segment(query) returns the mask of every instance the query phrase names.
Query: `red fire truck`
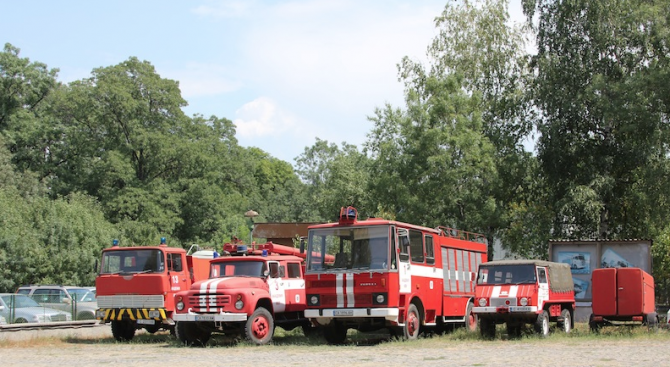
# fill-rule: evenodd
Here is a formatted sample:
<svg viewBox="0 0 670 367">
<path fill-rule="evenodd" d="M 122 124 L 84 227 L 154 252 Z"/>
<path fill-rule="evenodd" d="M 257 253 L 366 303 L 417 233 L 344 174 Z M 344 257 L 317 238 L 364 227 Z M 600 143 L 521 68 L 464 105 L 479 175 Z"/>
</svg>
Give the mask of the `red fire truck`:
<svg viewBox="0 0 670 367">
<path fill-rule="evenodd" d="M 564 332 L 569 333 L 574 325 L 573 316 L 576 304 L 574 296 L 574 287 L 570 264 L 537 260 L 499 260 L 485 263 L 480 265 L 476 293 L 476 306 L 473 311 L 478 315 L 482 337 L 491 339 L 495 336 L 496 324 L 506 323 L 508 335 L 514 337 L 519 336 L 523 325 L 532 323 L 536 332 L 544 336 L 549 335 L 549 322 L 556 322 Z"/>
<path fill-rule="evenodd" d="M 287 330 L 300 326 L 307 332 L 312 327 L 304 315 L 305 304 L 304 255 L 299 249 L 270 243 L 256 245 L 224 244 L 224 255 L 211 261 L 210 279 L 194 283 L 190 290 L 178 293 L 175 297 L 177 311 L 173 317 L 176 322 L 176 332 L 178 339 L 188 345 L 202 346 L 207 343 L 214 331 L 235 338 L 245 335 L 248 340 L 258 345 L 269 343 L 273 337 L 275 325 Z"/>
<path fill-rule="evenodd" d="M 162 237 L 160 246 L 120 247 L 115 239 L 112 247 L 103 250 L 100 272 L 96 279 L 96 289 L 98 308 L 95 317 L 104 323 L 111 323 L 112 335 L 119 341 L 132 340 L 137 329 L 143 328 L 152 334 L 161 329 L 173 330 L 174 294 L 182 290 L 189 289 L 193 282 L 207 277 L 209 269 L 209 262 L 214 256 L 214 251 L 199 251 L 188 255 L 184 249 L 167 246 L 165 238 Z"/>
<path fill-rule="evenodd" d="M 417 338 L 421 329 L 427 326 L 441 331 L 449 325 L 465 325 L 473 332 L 476 328 L 476 320 L 472 312 L 477 265 L 487 260 L 487 244 L 484 236 L 442 227 L 434 229 L 395 221 L 373 218 L 359 221 L 357 210 L 352 207 L 341 208 L 338 222 L 309 226 L 306 269 L 307 302 L 306 317 L 322 327 L 326 340 L 331 344 L 344 343 L 349 328 L 365 331 L 388 329 L 409 339 Z"/>
</svg>

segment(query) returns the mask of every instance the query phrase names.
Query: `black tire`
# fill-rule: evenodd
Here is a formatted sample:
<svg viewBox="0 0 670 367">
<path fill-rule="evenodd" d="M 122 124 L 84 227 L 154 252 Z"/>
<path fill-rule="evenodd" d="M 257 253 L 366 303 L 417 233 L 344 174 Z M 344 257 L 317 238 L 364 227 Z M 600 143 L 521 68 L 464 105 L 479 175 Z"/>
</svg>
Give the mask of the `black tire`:
<svg viewBox="0 0 670 367">
<path fill-rule="evenodd" d="M 417 308 L 414 304 L 410 304 L 405 319 L 403 330 L 404 334 L 403 335 L 405 340 L 417 340 L 420 332 L 422 318 Z"/>
<path fill-rule="evenodd" d="M 537 317 L 536 321 L 534 325 L 535 332 L 541 336 L 544 337 L 548 336 L 549 332 L 549 316 L 547 312 L 548 311 L 542 311 Z"/>
<path fill-rule="evenodd" d="M 595 315 L 591 314 L 589 320 L 589 325 L 591 332 L 595 333 L 599 333 L 601 325 L 601 324 L 595 321 L 594 320 L 594 316 Z"/>
<path fill-rule="evenodd" d="M 201 329 L 196 322 L 180 321 L 175 323 L 175 334 L 178 340 L 185 345 L 189 346 L 200 347 L 205 346 L 211 336 L 211 332 Z"/>
<path fill-rule="evenodd" d="M 111 327 L 112 333 L 115 339 L 122 342 L 129 341 L 133 339 L 135 334 L 136 327 L 134 321 L 130 320 L 116 320 L 111 322 Z"/>
<path fill-rule="evenodd" d="M 247 320 L 245 327 L 245 335 L 248 340 L 257 345 L 263 345 L 269 343 L 272 339 L 274 332 L 274 320 L 272 314 L 266 309 L 262 307 L 258 307 L 254 312 Z"/>
<path fill-rule="evenodd" d="M 479 321 L 478 319 L 479 325 L 480 335 L 485 339 L 494 339 L 495 337 L 496 329 L 496 325 L 494 321 L 490 319 L 486 318 L 479 317 Z"/>
<path fill-rule="evenodd" d="M 23 318 L 18 318 L 14 320 L 15 325 L 16 324 L 21 323 L 27 323 L 27 320 Z"/>
<path fill-rule="evenodd" d="M 315 335 L 319 333 L 320 329 L 319 327 L 316 327 L 311 324 L 312 323 L 306 322 L 305 323 L 301 325 L 301 328 L 303 333 L 305 337 L 310 337 Z"/>
<path fill-rule="evenodd" d="M 519 338 L 521 335 L 521 329 L 522 327 L 521 323 L 515 323 L 507 322 L 506 325 L 506 330 L 509 338 Z"/>
<path fill-rule="evenodd" d="M 330 324 L 329 324 L 323 328 L 324 337 L 329 344 L 334 345 L 339 345 L 344 343 L 347 337 L 347 331 L 348 331 L 347 327 L 335 320 L 332 320 Z"/>
<path fill-rule="evenodd" d="M 478 316 L 472 311 L 473 307 L 473 303 L 469 302 L 467 307 L 466 310 L 465 321 L 465 325 L 466 331 L 472 333 L 476 332 L 477 328 L 478 320 Z"/>
<path fill-rule="evenodd" d="M 559 321 L 558 324 L 559 328 L 565 332 L 566 334 L 571 332 L 572 330 L 572 315 L 569 309 L 564 309 L 561 311 L 561 315 L 562 321 Z"/>
<path fill-rule="evenodd" d="M 174 327 L 174 334 L 177 339 L 178 340 L 183 344 L 188 345 L 185 332 L 184 327 L 184 322 L 178 321 L 176 321 Z"/>
</svg>

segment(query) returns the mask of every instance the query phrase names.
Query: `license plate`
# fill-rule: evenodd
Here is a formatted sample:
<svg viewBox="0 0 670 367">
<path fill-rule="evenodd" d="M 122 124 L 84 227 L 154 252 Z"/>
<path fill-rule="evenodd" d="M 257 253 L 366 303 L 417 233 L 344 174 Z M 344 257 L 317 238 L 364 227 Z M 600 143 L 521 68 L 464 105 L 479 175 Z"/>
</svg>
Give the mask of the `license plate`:
<svg viewBox="0 0 670 367">
<path fill-rule="evenodd" d="M 149 325 L 153 325 L 155 324 L 155 320 L 145 319 L 138 319 L 137 322 L 137 324 Z"/>
<path fill-rule="evenodd" d="M 353 316 L 353 310 L 334 310 L 333 313 L 334 316 Z"/>
<path fill-rule="evenodd" d="M 196 315 L 195 317 L 195 321 L 214 321 L 214 315 Z"/>
<path fill-rule="evenodd" d="M 530 312 L 532 311 L 530 306 L 518 306 L 510 309 L 512 310 L 510 311 L 515 312 Z"/>
</svg>

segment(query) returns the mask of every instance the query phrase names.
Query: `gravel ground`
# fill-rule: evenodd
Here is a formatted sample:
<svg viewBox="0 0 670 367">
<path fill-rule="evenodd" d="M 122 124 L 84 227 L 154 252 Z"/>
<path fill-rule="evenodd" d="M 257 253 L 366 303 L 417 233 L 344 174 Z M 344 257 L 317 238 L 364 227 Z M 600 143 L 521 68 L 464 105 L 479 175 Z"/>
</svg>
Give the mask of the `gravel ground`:
<svg viewBox="0 0 670 367">
<path fill-rule="evenodd" d="M 131 343 L 118 343 L 113 340 L 109 325 L 74 329 L 0 332 L 0 366 L 125 366 L 159 367 L 170 366 L 317 366 L 324 363 L 328 366 L 405 366 L 415 364 L 421 366 L 515 366 L 522 365 L 545 366 L 650 366 L 669 365 L 667 352 L 670 339 L 670 333 L 664 332 L 654 335 L 638 337 L 584 337 L 568 338 L 562 337 L 543 339 L 532 337 L 519 340 L 451 340 L 444 338 L 431 338 L 408 342 L 375 343 L 365 346 L 356 345 L 334 346 L 320 345 L 301 345 L 300 341 L 276 339 L 274 345 L 259 346 L 241 345 L 230 346 L 220 345 L 203 348 L 190 348 L 180 346 L 167 334 L 139 337 Z"/>
</svg>

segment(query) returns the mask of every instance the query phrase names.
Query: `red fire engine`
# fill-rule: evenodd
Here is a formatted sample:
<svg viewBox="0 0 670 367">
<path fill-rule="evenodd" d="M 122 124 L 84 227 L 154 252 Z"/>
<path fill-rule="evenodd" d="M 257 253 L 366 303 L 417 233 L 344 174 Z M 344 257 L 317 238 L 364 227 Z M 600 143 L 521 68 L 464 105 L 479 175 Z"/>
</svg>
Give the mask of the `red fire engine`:
<svg viewBox="0 0 670 367">
<path fill-rule="evenodd" d="M 409 339 L 417 338 L 422 327 L 430 327 L 441 330 L 448 325 L 465 325 L 473 332 L 476 328 L 476 320 L 472 312 L 477 265 L 487 260 L 487 246 L 485 236 L 441 227 L 434 229 L 400 222 L 373 218 L 358 221 L 358 212 L 354 207 L 341 208 L 339 222 L 309 226 L 306 269 L 307 305 L 305 316 L 324 328 L 324 336 L 330 344 L 344 343 L 348 328 L 366 331 L 388 328 L 392 333 L 400 333 Z"/>
<path fill-rule="evenodd" d="M 569 333 L 574 325 L 573 316 L 575 308 L 574 287 L 569 264 L 537 260 L 499 260 L 485 263 L 480 265 L 476 293 L 476 306 L 474 310 L 479 319 L 481 336 L 491 339 L 495 336 L 496 324 L 506 323 L 508 335 L 513 337 L 520 336 L 523 324 L 533 324 L 536 332 L 544 336 L 549 335 L 549 322 L 556 322 L 564 332 Z"/>
<path fill-rule="evenodd" d="M 194 283 L 190 290 L 178 293 L 175 297 L 177 311 L 174 315 L 177 338 L 186 344 L 200 346 L 206 344 L 213 332 L 223 333 L 234 338 L 243 335 L 253 343 L 260 345 L 269 343 L 273 337 L 275 325 L 287 330 L 300 326 L 307 332 L 311 327 L 303 312 L 305 308 L 304 256 L 299 249 L 270 243 L 249 246 L 234 244 L 224 244 L 224 256 L 211 261 L 210 279 Z"/>
<path fill-rule="evenodd" d="M 96 279 L 96 288 L 98 308 L 95 316 L 104 323 L 110 322 L 113 335 L 119 341 L 130 340 L 134 337 L 136 329 L 144 328 L 152 334 L 163 328 L 173 331 L 174 294 L 179 291 L 189 289 L 193 282 L 208 277 L 209 262 L 214 256 L 214 251 L 200 251 L 190 255 L 182 248 L 168 247 L 163 237 L 159 246 L 119 247 L 116 239 L 112 247 L 103 250 L 100 272 Z"/>
</svg>

